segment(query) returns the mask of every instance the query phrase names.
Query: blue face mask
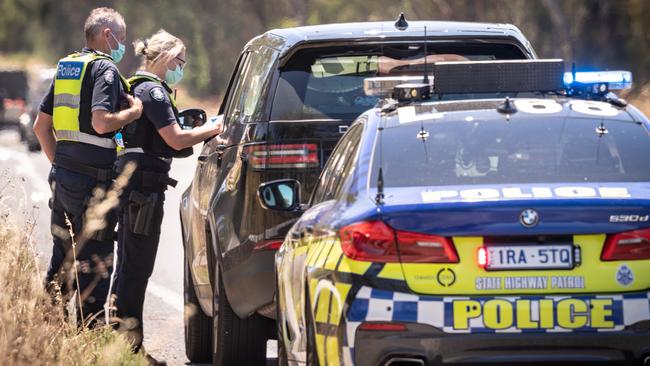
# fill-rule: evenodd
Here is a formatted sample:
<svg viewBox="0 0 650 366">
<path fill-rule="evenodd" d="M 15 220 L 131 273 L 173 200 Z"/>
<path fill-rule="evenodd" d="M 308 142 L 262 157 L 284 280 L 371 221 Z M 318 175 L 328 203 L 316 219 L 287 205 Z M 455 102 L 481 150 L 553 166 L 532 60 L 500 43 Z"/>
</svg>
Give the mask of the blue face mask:
<svg viewBox="0 0 650 366">
<path fill-rule="evenodd" d="M 182 79 L 183 75 L 183 69 L 178 66 L 178 64 L 174 70 L 167 70 L 165 75 L 165 79 L 168 84 L 172 85 L 177 83 Z"/>
<path fill-rule="evenodd" d="M 119 63 L 122 59 L 125 53 L 125 45 L 119 42 L 113 34 L 111 31 L 111 35 L 118 45 L 118 49 L 116 50 L 112 49 L 112 47 L 108 44 L 111 51 L 111 59 L 112 57 L 114 63 Z"/>
</svg>

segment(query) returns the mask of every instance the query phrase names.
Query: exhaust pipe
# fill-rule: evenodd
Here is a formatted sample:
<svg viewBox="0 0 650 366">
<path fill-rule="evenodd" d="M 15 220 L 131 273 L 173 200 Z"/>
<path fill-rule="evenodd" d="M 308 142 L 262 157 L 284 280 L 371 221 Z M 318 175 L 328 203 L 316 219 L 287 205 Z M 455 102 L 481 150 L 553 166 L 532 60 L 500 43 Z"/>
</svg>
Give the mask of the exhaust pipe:
<svg viewBox="0 0 650 366">
<path fill-rule="evenodd" d="M 647 356 L 644 356 L 642 365 L 645 366 L 650 366 L 650 355 L 645 355 Z"/>
<path fill-rule="evenodd" d="M 385 363 L 385 366 L 425 366 L 425 361 L 419 358 L 409 357 L 395 357 L 390 359 Z"/>
</svg>

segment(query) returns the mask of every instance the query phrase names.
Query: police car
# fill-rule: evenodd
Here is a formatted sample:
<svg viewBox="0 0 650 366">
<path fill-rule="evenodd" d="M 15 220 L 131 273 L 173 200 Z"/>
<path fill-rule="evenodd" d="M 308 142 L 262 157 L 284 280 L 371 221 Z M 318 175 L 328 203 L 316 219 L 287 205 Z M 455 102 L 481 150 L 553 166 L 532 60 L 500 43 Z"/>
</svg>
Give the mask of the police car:
<svg viewBox="0 0 650 366">
<path fill-rule="evenodd" d="M 431 66 L 432 77 L 366 78 L 366 93 L 385 97 L 377 106 L 361 115 L 342 138 L 323 171 L 307 208 L 299 205 L 300 185 L 289 178 L 261 184 L 258 197 L 270 209 L 304 211 L 276 255 L 279 344 L 280 361 L 290 364 L 353 365 L 411 365 L 468 363 L 523 364 L 563 361 L 571 364 L 605 362 L 640 365 L 650 357 L 650 173 L 650 120 L 610 91 L 630 87 L 631 75 L 627 72 L 565 72 L 562 60 L 443 62 Z"/>
</svg>

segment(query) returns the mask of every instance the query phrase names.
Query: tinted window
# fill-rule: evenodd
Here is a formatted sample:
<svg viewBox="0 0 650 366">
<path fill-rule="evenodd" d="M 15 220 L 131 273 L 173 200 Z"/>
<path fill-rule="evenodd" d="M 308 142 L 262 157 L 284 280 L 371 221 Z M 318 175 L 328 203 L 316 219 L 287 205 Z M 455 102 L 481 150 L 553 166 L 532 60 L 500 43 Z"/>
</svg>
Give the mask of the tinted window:
<svg viewBox="0 0 650 366">
<path fill-rule="evenodd" d="M 327 163 L 322 173 L 314 193 L 313 204 L 332 199 L 337 198 L 342 191 L 347 178 L 352 174 L 353 167 L 357 154 L 362 130 L 362 126 L 358 124 L 352 127 L 344 136 L 340 141 Z"/>
<path fill-rule="evenodd" d="M 424 60 L 423 46 L 418 43 L 408 44 L 404 43 L 399 45 L 333 47 L 310 49 L 297 52 L 281 69 L 273 105 L 271 119 L 276 120 L 327 119 L 353 119 L 376 104 L 377 98 L 366 96 L 363 89 L 363 80 L 368 77 L 380 76 L 421 74 L 424 70 Z M 513 59 L 526 58 L 515 45 L 485 43 L 479 44 L 464 43 L 459 44 L 429 43 L 427 62 L 444 61 Z"/>
<path fill-rule="evenodd" d="M 276 61 L 277 51 L 266 47 L 260 47 L 249 52 L 241 67 L 240 75 L 232 95 L 228 109 L 227 116 L 231 119 L 239 119 L 243 122 L 249 122 L 261 120 L 264 109 L 264 104 L 268 91 L 270 76 Z"/>
<path fill-rule="evenodd" d="M 384 146 L 382 156 L 383 178 L 386 186 L 425 186 L 448 185 L 570 182 L 627 182 L 650 181 L 647 159 L 650 154 L 650 135 L 645 126 L 630 122 L 598 119 L 553 117 L 549 118 L 518 119 L 507 122 L 503 120 L 479 121 L 430 122 L 421 125 L 417 122 L 384 129 L 382 138 Z M 375 154 L 372 183 L 376 182 L 376 174 L 379 154 Z M 428 135 L 424 141 L 417 137 L 423 127 Z"/>
</svg>

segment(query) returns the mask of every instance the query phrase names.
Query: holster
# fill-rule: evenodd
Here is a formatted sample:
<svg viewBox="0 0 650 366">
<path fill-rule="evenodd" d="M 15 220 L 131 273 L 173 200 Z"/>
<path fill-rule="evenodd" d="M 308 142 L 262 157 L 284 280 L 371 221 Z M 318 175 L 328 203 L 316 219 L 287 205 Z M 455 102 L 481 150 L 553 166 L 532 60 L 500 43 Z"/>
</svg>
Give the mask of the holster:
<svg viewBox="0 0 650 366">
<path fill-rule="evenodd" d="M 155 207 L 158 200 L 158 193 L 153 193 L 146 195 L 136 191 L 132 191 L 129 196 L 129 202 L 127 207 L 128 213 L 128 226 L 131 232 L 140 235 L 151 235 L 154 228 Z"/>
</svg>

